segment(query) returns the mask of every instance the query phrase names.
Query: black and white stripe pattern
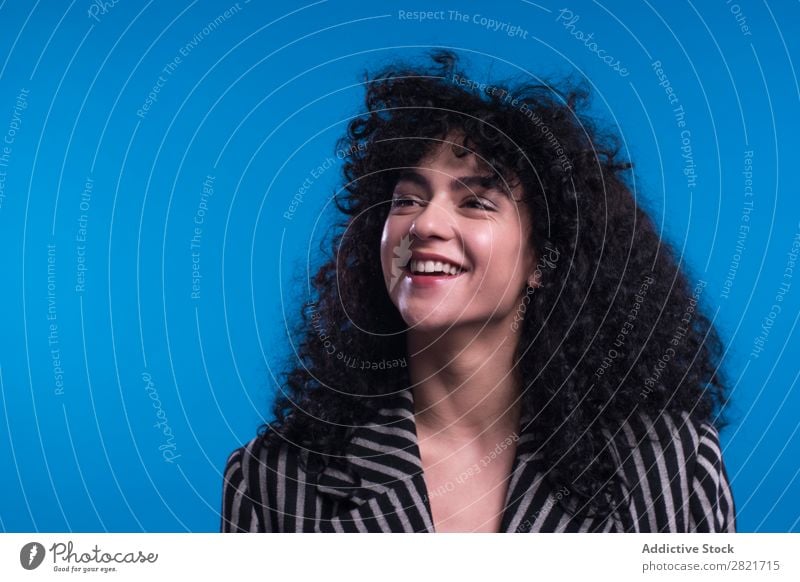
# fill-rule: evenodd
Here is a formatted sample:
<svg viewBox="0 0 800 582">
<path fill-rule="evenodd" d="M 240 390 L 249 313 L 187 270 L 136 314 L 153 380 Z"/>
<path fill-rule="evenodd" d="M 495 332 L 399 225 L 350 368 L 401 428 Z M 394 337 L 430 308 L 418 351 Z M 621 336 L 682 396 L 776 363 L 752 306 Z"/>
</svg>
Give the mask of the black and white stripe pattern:
<svg viewBox="0 0 800 582">
<path fill-rule="evenodd" d="M 255 438 L 229 456 L 224 475 L 221 532 L 434 532 L 434 528 L 417 444 L 412 392 L 408 390 L 392 398 L 372 421 L 359 429 L 339 460 L 320 473 L 308 477 L 298 462 L 302 453 L 287 443 L 265 451 Z M 617 434 L 605 433 L 618 468 L 617 475 L 627 503 L 610 517 L 575 517 L 567 510 L 579 500 L 567 490 L 554 490 L 545 478 L 541 452 L 536 449 L 530 432 L 520 431 L 500 529 L 504 532 L 734 532 L 736 528 L 735 506 L 722 457 L 717 430 L 710 424 L 693 422 L 688 415 L 672 416 L 664 414 L 655 419 L 642 416 L 624 426 Z M 527 427 L 530 417 L 522 418 L 521 427 Z"/>
</svg>

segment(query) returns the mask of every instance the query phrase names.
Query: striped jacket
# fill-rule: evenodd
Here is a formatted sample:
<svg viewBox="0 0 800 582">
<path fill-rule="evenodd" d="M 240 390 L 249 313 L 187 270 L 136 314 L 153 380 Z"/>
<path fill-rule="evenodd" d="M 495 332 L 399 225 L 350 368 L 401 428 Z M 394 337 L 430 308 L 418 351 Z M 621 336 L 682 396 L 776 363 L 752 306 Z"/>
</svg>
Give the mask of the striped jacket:
<svg viewBox="0 0 800 582">
<path fill-rule="evenodd" d="M 303 453 L 286 443 L 265 450 L 256 438 L 232 453 L 227 460 L 223 483 L 221 532 L 434 532 L 434 526 L 417 443 L 412 392 L 408 390 L 391 398 L 371 421 L 356 430 L 341 459 L 348 467 L 328 465 L 323 471 L 307 474 L 298 462 Z M 717 430 L 709 424 L 693 422 L 687 414 L 679 417 L 664 414 L 655 419 L 641 417 L 643 428 L 637 433 L 629 422 L 613 437 L 607 433 L 626 503 L 610 516 L 576 517 L 570 513 L 570 490 L 553 488 L 545 478 L 542 456 L 526 428 L 532 418 L 524 414 L 509 481 L 500 532 L 734 532 L 736 527 L 735 506 L 722 458 Z"/>
</svg>

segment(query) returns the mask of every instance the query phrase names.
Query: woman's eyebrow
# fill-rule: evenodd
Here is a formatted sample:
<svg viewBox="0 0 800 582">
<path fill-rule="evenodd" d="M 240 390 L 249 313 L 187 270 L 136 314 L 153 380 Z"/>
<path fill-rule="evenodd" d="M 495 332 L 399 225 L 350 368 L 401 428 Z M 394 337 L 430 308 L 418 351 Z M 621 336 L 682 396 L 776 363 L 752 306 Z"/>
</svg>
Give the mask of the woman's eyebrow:
<svg viewBox="0 0 800 582">
<path fill-rule="evenodd" d="M 431 190 L 430 183 L 423 175 L 411 170 L 404 170 L 399 176 L 396 183 L 405 182 L 410 182 L 423 188 L 429 194 Z"/>
<path fill-rule="evenodd" d="M 470 175 L 453 178 L 450 183 L 450 189 L 455 191 L 469 189 L 495 189 L 503 193 L 504 191 L 500 184 L 500 180 L 496 175 L 483 174 L 481 175 Z M 423 188 L 430 194 L 431 187 L 427 178 L 421 174 L 411 170 L 407 170 L 400 174 L 398 178 L 397 183 L 405 181 L 413 183 Z"/>
<path fill-rule="evenodd" d="M 497 176 L 491 175 L 474 175 L 470 176 L 465 176 L 456 178 L 452 180 L 450 185 L 452 190 L 469 189 L 476 189 L 480 188 L 487 189 L 495 189 L 502 191 L 500 184 L 500 180 Z"/>
</svg>

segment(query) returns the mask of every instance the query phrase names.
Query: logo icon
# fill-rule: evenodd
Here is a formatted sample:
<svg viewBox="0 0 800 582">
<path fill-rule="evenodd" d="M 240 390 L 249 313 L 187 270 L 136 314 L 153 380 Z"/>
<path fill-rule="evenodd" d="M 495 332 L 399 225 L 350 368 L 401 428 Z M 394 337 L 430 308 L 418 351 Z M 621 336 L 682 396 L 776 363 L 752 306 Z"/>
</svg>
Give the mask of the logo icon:
<svg viewBox="0 0 800 582">
<path fill-rule="evenodd" d="M 410 235 L 405 235 L 401 240 L 399 245 L 393 248 L 392 272 L 389 289 L 390 293 L 399 280 L 403 269 L 408 263 L 412 254 L 410 250 Z"/>
<path fill-rule="evenodd" d="M 44 546 L 42 544 L 35 542 L 30 542 L 23 546 L 20 552 L 20 562 L 23 568 L 27 570 L 33 570 L 39 566 L 40 566 L 44 559 L 46 554 Z"/>
</svg>

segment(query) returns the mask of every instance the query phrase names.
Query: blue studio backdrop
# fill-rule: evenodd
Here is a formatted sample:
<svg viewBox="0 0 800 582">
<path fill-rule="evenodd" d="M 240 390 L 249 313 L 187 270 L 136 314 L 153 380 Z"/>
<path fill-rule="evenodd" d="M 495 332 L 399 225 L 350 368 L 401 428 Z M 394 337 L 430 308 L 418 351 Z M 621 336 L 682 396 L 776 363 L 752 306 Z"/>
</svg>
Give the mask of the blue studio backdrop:
<svg viewBox="0 0 800 582">
<path fill-rule="evenodd" d="M 605 2 L 392 2 L 122 1 L 32 2 L 10 0 L 0 4 L 0 251 L 2 262 L 0 356 L 0 530 L 9 532 L 40 531 L 218 531 L 223 464 L 229 452 L 253 437 L 268 413 L 282 364 L 292 350 L 286 328 L 296 315 L 331 216 L 331 197 L 341 180 L 336 140 L 363 103 L 363 73 L 395 59 L 420 59 L 433 47 L 458 50 L 476 81 L 503 80 L 512 76 L 585 79 L 593 90 L 592 114 L 622 135 L 624 155 L 635 162 L 635 192 L 695 280 L 705 282 L 702 299 L 726 341 L 725 367 L 733 383 L 733 424 L 722 433 L 723 451 L 737 505 L 740 531 L 800 532 L 798 349 L 800 214 L 797 141 L 800 92 L 796 68 L 800 7 L 795 3 L 747 1 Z"/>
</svg>

